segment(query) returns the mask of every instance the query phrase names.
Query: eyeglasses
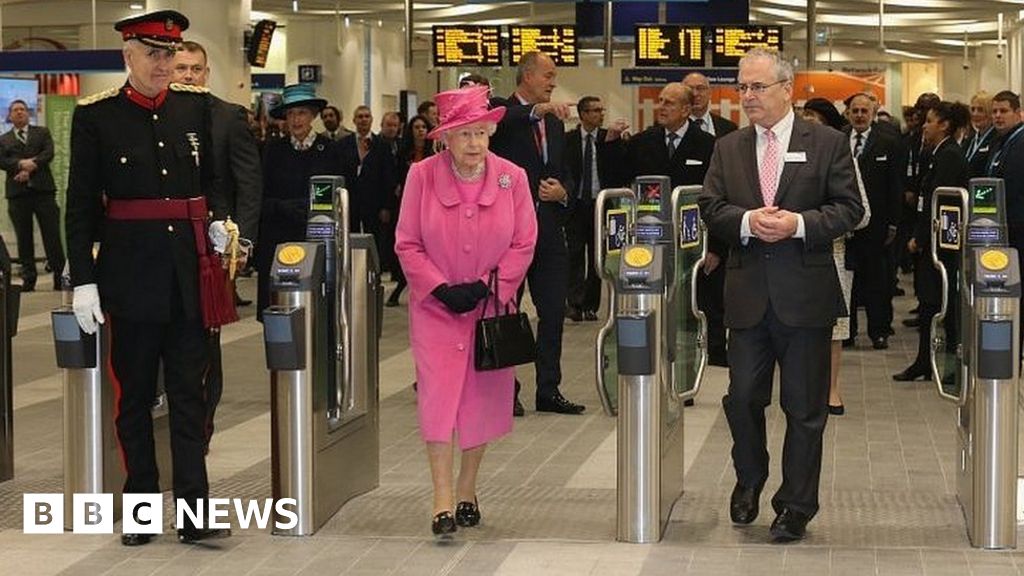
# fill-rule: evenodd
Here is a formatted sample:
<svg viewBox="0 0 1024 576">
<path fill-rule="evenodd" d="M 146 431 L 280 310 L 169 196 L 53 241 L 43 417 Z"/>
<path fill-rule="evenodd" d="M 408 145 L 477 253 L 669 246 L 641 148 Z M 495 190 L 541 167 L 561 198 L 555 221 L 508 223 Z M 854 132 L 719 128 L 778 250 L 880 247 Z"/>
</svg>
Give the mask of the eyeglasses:
<svg viewBox="0 0 1024 576">
<path fill-rule="evenodd" d="M 749 91 L 753 94 L 758 95 L 762 94 L 769 88 L 773 86 L 787 82 L 789 80 L 781 80 L 767 84 L 756 82 L 758 83 L 746 84 L 739 84 L 735 86 L 735 89 L 738 94 L 742 95 Z"/>
</svg>

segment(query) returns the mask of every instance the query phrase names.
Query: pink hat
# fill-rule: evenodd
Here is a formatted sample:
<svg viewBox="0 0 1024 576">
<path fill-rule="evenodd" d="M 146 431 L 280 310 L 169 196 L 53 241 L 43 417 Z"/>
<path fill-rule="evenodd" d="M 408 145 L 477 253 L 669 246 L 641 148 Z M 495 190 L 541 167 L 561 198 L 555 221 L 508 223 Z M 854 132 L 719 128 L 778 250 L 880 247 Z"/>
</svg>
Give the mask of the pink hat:
<svg viewBox="0 0 1024 576">
<path fill-rule="evenodd" d="M 505 114 L 505 107 L 499 106 L 488 110 L 488 102 L 489 86 L 471 86 L 464 88 L 437 93 L 434 99 L 438 109 L 439 124 L 428 133 L 427 138 L 438 139 L 444 132 L 459 127 L 480 122 L 492 122 L 497 123 Z"/>
</svg>

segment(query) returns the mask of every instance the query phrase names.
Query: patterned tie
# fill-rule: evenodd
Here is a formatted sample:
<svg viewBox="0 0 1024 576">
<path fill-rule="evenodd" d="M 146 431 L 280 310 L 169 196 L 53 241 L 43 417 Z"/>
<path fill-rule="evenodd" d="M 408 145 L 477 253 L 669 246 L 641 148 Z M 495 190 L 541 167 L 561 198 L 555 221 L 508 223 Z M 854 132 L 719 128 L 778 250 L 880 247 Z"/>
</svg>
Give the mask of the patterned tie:
<svg viewBox="0 0 1024 576">
<path fill-rule="evenodd" d="M 27 143 L 26 133 L 24 128 L 16 130 L 16 136 L 19 141 L 24 144 Z"/>
<path fill-rule="evenodd" d="M 667 134 L 668 139 L 667 146 L 668 154 L 669 158 L 672 158 L 677 148 L 676 142 L 679 137 L 678 133 L 672 132 Z"/>
<path fill-rule="evenodd" d="M 773 206 L 778 186 L 779 158 L 779 147 L 777 138 L 774 132 L 770 128 L 764 132 L 767 141 L 759 171 L 759 175 L 762 194 L 765 206 Z"/>
<path fill-rule="evenodd" d="M 863 134 L 858 132 L 855 136 L 855 143 L 853 151 L 853 156 L 858 159 L 862 151 L 863 141 Z"/>
</svg>

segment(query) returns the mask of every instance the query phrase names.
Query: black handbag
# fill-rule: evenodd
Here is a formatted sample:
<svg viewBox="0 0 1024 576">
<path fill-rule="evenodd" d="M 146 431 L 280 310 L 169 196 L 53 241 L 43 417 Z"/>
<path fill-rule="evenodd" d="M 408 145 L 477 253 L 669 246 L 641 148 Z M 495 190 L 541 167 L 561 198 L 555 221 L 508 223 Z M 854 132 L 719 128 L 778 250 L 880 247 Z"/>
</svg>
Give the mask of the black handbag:
<svg viewBox="0 0 1024 576">
<path fill-rule="evenodd" d="M 475 356 L 475 368 L 481 371 L 501 369 L 533 362 L 536 357 L 536 343 L 529 319 L 526 314 L 516 310 L 510 311 L 507 304 L 503 315 L 499 313 L 499 302 L 497 269 L 490 272 L 489 285 L 494 312 L 494 317 L 484 317 L 488 308 L 486 301 L 476 325 Z"/>
</svg>

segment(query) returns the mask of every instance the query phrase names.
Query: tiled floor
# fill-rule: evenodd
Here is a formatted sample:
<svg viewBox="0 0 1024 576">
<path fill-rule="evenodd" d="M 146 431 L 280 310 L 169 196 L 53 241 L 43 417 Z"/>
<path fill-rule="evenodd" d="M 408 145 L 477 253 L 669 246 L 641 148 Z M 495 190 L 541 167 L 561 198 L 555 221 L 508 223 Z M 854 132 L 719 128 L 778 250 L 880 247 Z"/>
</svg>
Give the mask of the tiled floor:
<svg viewBox="0 0 1024 576">
<path fill-rule="evenodd" d="M 183 574 L 321 575 L 332 574 L 493 574 L 721 575 L 792 574 L 992 575 L 1024 573 L 1024 553 L 979 551 L 970 548 L 954 492 L 954 410 L 923 383 L 896 384 L 888 376 L 904 367 L 916 346 L 916 333 L 901 328 L 887 352 L 861 348 L 844 353 L 842 378 L 847 415 L 829 420 L 821 485 L 822 508 L 803 543 L 785 546 L 767 544 L 771 514 L 766 512 L 750 527 L 735 529 L 727 519 L 727 499 L 734 479 L 729 458 L 730 436 L 718 402 L 726 386 L 726 371 L 712 368 L 696 406 L 686 410 L 686 493 L 676 506 L 667 533 L 658 545 L 615 543 L 615 421 L 601 414 L 591 369 L 594 323 L 566 325 L 563 392 L 570 398 L 588 404 L 586 416 L 570 417 L 533 413 L 517 421 L 515 432 L 489 448 L 481 474 L 480 498 L 484 521 L 481 528 L 462 530 L 454 542 L 438 545 L 429 534 L 430 486 L 426 463 L 415 425 L 412 366 L 406 334 L 406 308 L 385 309 L 385 334 L 381 346 L 381 476 L 379 489 L 349 502 L 316 536 L 301 538 L 276 537 L 258 529 L 236 530 L 231 538 L 207 547 L 179 545 L 168 535 L 138 549 L 122 548 L 116 535 L 27 536 L 21 533 L 21 493 L 61 491 L 61 383 L 53 358 L 48 312 L 60 298 L 46 290 L 25 296 L 19 334 L 15 341 L 16 478 L 0 485 L 0 573 L 108 575 Z M 263 361 L 262 335 L 249 310 L 247 318 L 224 333 L 227 384 L 209 464 L 213 496 L 262 498 L 270 496 L 269 388 Z M 764 507 L 778 481 L 778 458 L 785 423 L 780 411 L 772 406 L 768 421 L 774 468 L 764 498 Z M 532 391 L 532 370 L 520 370 L 528 401 Z M 902 312 L 911 304 L 905 299 L 897 303 Z"/>
</svg>

